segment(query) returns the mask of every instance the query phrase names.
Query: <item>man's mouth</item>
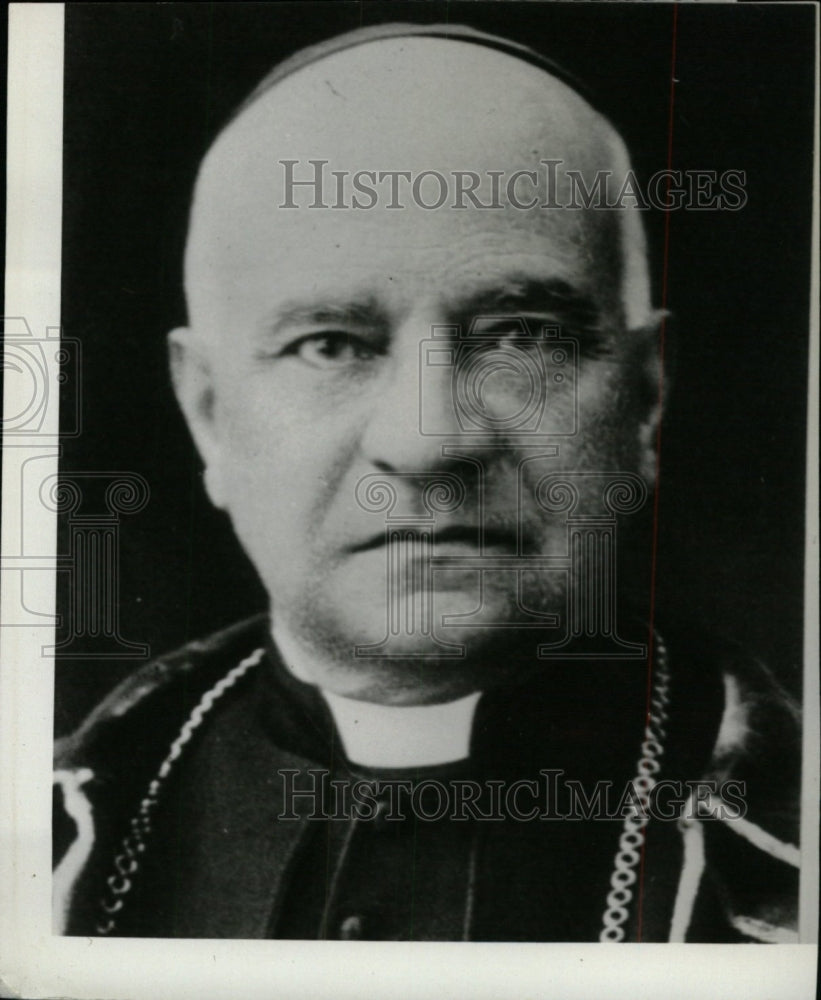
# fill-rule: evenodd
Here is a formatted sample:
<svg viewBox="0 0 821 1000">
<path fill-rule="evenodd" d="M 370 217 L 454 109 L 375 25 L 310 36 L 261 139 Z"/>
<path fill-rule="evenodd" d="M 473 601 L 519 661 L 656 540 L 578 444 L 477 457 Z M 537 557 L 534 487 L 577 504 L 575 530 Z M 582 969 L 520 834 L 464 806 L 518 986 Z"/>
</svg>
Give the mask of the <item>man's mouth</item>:
<svg viewBox="0 0 821 1000">
<path fill-rule="evenodd" d="M 486 527 L 483 532 L 479 526 L 469 525 L 454 525 L 441 528 L 432 528 L 429 533 L 415 525 L 406 527 L 395 525 L 352 546 L 349 551 L 353 553 L 361 553 L 393 545 L 405 544 L 432 547 L 431 553 L 433 557 L 458 549 L 474 549 L 477 554 L 482 550 L 517 552 L 519 544 L 517 532 L 513 530 Z"/>
</svg>

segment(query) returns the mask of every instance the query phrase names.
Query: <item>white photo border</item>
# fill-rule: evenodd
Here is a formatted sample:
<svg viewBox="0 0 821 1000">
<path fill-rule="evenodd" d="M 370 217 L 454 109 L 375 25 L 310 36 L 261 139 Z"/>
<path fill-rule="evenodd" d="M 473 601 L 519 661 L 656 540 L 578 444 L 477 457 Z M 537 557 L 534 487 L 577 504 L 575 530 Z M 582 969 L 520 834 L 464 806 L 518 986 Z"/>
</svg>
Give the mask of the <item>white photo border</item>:
<svg viewBox="0 0 821 1000">
<path fill-rule="evenodd" d="M 623 945 L 618 949 L 580 944 L 451 944 L 338 942 L 90 939 L 51 935 L 50 805 L 54 662 L 40 651 L 53 640 L 54 626 L 17 624 L 6 619 L 0 632 L 0 722 L 2 837 L 0 932 L 0 976 L 10 996 L 96 998 L 256 996 L 458 998 L 631 996 L 681 998 L 758 997 L 813 997 L 817 956 L 819 745 L 818 713 L 806 712 L 804 738 L 801 917 L 800 945 Z M 23 317 L 35 338 L 60 325 L 62 166 L 63 4 L 12 4 L 9 21 L 8 193 L 6 317 Z M 813 266 L 807 459 L 807 512 L 804 705 L 818 704 L 818 488 L 817 455 L 819 343 L 818 274 L 819 196 L 816 175 L 813 205 Z M 32 456 L 58 470 L 57 367 L 49 368 L 49 406 L 37 440 L 4 439 L 3 494 L 3 609 L 18 578 L 14 561 L 21 553 L 21 467 Z M 36 538 L 35 558 L 42 558 L 43 571 L 27 575 L 27 593 L 33 607 L 55 613 L 55 571 L 48 558 L 56 549 L 56 514 L 36 505 L 26 512 L 26 530 Z M 6 419 L 20 401 L 5 397 Z M 816 107 L 814 152 L 818 163 L 818 120 Z M 816 35 L 816 93 L 818 86 L 818 48 Z"/>
</svg>

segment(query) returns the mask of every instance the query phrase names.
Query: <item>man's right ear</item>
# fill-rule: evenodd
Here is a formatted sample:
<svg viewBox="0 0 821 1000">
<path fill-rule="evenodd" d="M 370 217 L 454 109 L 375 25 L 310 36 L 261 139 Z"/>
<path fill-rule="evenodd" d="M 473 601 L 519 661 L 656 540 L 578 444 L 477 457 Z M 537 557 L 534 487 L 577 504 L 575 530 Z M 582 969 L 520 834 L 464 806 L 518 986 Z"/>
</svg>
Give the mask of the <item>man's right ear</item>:
<svg viewBox="0 0 821 1000">
<path fill-rule="evenodd" d="M 222 487 L 222 455 L 215 401 L 215 391 L 209 346 L 201 335 L 189 328 L 180 327 L 171 331 L 168 336 L 170 370 L 175 394 L 205 468 L 204 473 L 205 486 L 212 503 L 219 508 L 225 507 L 225 499 Z"/>
</svg>

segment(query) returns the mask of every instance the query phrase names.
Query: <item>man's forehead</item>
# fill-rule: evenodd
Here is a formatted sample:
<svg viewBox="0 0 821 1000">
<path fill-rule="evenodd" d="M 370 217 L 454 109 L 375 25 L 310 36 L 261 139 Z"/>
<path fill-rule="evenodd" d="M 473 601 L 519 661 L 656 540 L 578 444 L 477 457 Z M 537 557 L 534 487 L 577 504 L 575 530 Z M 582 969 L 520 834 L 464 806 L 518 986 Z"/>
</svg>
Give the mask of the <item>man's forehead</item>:
<svg viewBox="0 0 821 1000">
<path fill-rule="evenodd" d="M 509 203 L 524 191 L 529 178 L 515 182 L 518 172 L 531 172 L 540 201 L 548 199 L 546 161 L 559 161 L 554 196 L 567 198 L 567 169 L 582 170 L 587 178 L 613 167 L 616 137 L 611 127 L 582 97 L 557 78 L 509 54 L 468 42 L 429 37 L 385 38 L 337 52 L 297 70 L 257 97 L 224 131 L 207 156 L 197 186 L 192 216 L 192 237 L 234 246 L 274 227 L 283 238 L 340 239 L 369 229 L 416 230 L 423 250 L 429 233 L 437 229 L 455 238 L 460 229 L 477 229 L 473 203 L 457 193 L 455 174 L 479 178 L 478 199 L 498 203 L 478 227 L 489 230 L 549 228 L 579 234 L 580 212 L 525 212 Z M 443 210 L 425 210 L 439 177 L 449 189 Z M 374 195 L 361 192 L 363 184 L 378 192 Z"/>
<path fill-rule="evenodd" d="M 617 224 L 611 212 L 525 211 L 510 207 L 507 182 L 518 171 L 533 171 L 538 199 L 548 198 L 545 161 L 559 161 L 556 196 L 567 197 L 567 169 L 582 171 L 589 180 L 598 172 L 627 164 L 620 141 L 612 127 L 580 94 L 553 75 L 504 51 L 462 40 L 403 36 L 379 39 L 335 52 L 294 71 L 254 98 L 222 133 L 203 164 L 194 203 L 186 269 L 189 293 L 199 273 L 224 274 L 239 260 L 243 271 L 266 257 L 311 256 L 311 246 L 338 245 L 342 253 L 366 243 L 408 240 L 419 250 L 506 241 L 515 230 L 534 244 L 548 234 L 554 252 L 561 256 L 569 248 L 608 266 L 609 277 L 618 282 Z M 468 200 L 464 212 L 447 205 L 437 212 L 406 204 L 403 212 L 391 211 L 392 181 L 383 181 L 370 211 L 357 211 L 351 204 L 356 174 L 404 173 L 406 186 L 426 172 L 439 172 L 452 187 L 454 171 L 479 176 L 485 200 L 493 171 L 500 175 L 502 211 L 475 211 Z M 303 182 L 316 177 L 322 173 L 324 209 L 310 209 L 317 188 Z M 413 197 L 428 198 L 435 189 L 429 181 Z"/>
<path fill-rule="evenodd" d="M 469 42 L 425 37 L 381 39 L 331 54 L 292 73 L 258 96 L 222 133 L 207 159 L 203 179 L 211 172 L 218 183 L 225 168 L 264 171 L 272 159 L 321 157 L 339 169 L 416 170 L 448 168 L 466 170 L 508 169 L 555 157 L 580 168 L 606 169 L 612 163 L 611 127 L 583 98 L 563 82 L 511 55 Z"/>
</svg>

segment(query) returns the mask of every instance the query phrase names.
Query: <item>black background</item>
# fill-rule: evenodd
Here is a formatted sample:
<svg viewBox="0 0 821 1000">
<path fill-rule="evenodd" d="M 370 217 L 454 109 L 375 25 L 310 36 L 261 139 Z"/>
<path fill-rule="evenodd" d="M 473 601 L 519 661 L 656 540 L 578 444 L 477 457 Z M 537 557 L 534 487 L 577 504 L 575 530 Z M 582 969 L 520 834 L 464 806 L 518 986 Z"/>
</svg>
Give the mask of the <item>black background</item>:
<svg viewBox="0 0 821 1000">
<path fill-rule="evenodd" d="M 149 506 L 121 524 L 120 625 L 124 638 L 150 644 L 153 656 L 264 607 L 266 597 L 222 516 L 205 501 L 196 455 L 169 391 L 164 334 L 186 318 L 181 290 L 181 260 L 190 190 L 199 160 L 226 116 L 273 64 L 296 49 L 360 25 L 388 21 L 465 23 L 527 42 L 590 84 L 599 106 L 623 132 L 642 176 L 667 167 L 673 49 L 675 43 L 672 167 L 681 169 L 746 170 L 749 202 L 743 210 L 670 213 L 666 303 L 675 316 L 675 374 L 662 441 L 656 612 L 734 635 L 767 660 L 789 689 L 800 691 L 801 672 L 805 430 L 810 262 L 813 29 L 812 6 L 668 4 L 420 3 L 68 4 L 66 11 L 63 262 L 63 330 L 84 346 L 79 392 L 84 432 L 63 445 L 66 470 L 129 470 L 143 475 L 152 488 Z M 55 728 L 64 731 L 136 662 L 73 660 L 58 662 Z M 665 216 L 647 212 L 656 304 L 662 303 Z"/>
</svg>

